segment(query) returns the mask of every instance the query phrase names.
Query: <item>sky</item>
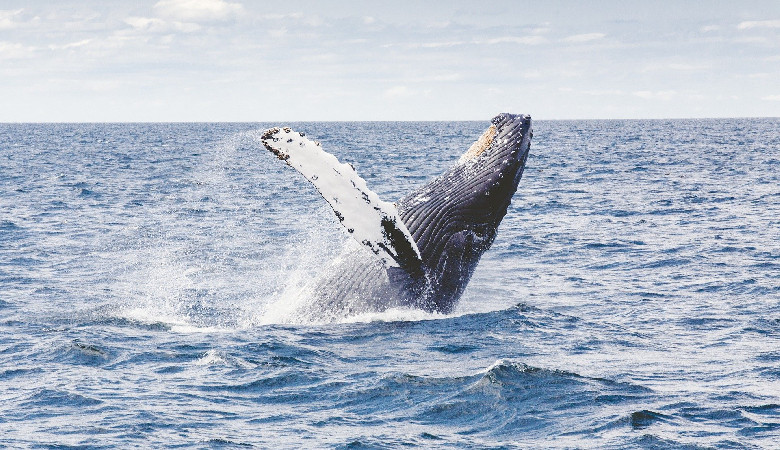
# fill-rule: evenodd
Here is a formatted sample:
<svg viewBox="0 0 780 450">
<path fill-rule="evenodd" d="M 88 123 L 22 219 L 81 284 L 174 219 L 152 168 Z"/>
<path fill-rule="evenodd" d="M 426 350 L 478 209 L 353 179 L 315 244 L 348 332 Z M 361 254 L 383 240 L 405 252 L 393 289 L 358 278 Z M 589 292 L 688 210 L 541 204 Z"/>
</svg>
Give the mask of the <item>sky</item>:
<svg viewBox="0 0 780 450">
<path fill-rule="evenodd" d="M 335 1 L 167 0 L 108 1 L 102 0 L 0 0 L 0 122 L 317 121 L 368 120 L 485 120 L 500 112 L 529 113 L 536 119 L 696 118 L 701 117 L 780 117 L 780 1 L 515 1 Z"/>
</svg>

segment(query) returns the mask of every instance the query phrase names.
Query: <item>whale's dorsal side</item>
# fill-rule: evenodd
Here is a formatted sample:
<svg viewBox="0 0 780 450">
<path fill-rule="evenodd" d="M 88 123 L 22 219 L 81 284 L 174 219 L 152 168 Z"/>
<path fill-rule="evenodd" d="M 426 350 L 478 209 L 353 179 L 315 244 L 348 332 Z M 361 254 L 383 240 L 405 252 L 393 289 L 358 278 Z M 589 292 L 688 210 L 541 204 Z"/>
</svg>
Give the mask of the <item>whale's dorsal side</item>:
<svg viewBox="0 0 780 450">
<path fill-rule="evenodd" d="M 263 145 L 280 159 L 295 169 L 314 185 L 333 210 L 340 222 L 346 229 L 350 236 L 380 258 L 386 267 L 400 267 L 413 277 L 422 276 L 422 262 L 419 250 L 411 234 L 401 219 L 394 204 L 381 200 L 377 194 L 367 187 L 365 180 L 360 177 L 351 165 L 339 162 L 335 156 L 322 150 L 319 143 L 310 140 L 302 133 L 295 132 L 288 128 L 273 128 L 264 132 L 261 138 Z"/>
</svg>

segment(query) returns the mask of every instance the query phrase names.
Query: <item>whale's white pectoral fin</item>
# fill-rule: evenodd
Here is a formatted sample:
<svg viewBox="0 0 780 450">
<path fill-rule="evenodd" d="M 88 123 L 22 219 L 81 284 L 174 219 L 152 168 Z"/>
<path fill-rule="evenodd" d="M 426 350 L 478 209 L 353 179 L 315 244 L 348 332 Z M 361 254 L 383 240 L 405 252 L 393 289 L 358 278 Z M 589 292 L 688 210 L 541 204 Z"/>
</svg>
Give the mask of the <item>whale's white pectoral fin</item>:
<svg viewBox="0 0 780 450">
<path fill-rule="evenodd" d="M 382 259 L 387 267 L 400 267 L 413 275 L 420 274 L 422 261 L 415 241 L 399 216 L 394 204 L 380 200 L 379 196 L 368 188 L 365 181 L 355 171 L 351 165 L 342 163 L 333 155 L 322 150 L 319 144 L 306 138 L 304 134 L 295 132 L 287 128 L 273 128 L 264 132 L 261 139 L 265 147 L 279 158 L 297 170 L 315 186 L 332 208 L 341 223 L 352 237 Z"/>
</svg>

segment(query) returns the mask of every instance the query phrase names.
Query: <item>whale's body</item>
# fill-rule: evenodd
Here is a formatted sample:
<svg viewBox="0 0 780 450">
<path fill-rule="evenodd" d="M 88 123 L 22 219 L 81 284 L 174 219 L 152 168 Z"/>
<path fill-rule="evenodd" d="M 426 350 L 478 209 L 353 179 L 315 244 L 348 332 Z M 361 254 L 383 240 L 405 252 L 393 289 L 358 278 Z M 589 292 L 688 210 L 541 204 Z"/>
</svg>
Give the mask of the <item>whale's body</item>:
<svg viewBox="0 0 780 450">
<path fill-rule="evenodd" d="M 530 115 L 501 114 L 492 119 L 490 127 L 450 169 L 423 187 L 405 196 L 394 205 L 380 200 L 354 172 L 320 149 L 319 145 L 288 129 L 271 129 L 262 136 L 264 145 L 311 181 L 330 204 L 342 224 L 358 243 L 336 260 L 330 268 L 309 287 L 311 300 L 303 307 L 305 316 L 326 320 L 362 313 L 383 311 L 395 307 L 413 307 L 432 312 L 449 313 L 454 309 L 483 253 L 490 247 L 519 183 L 529 151 L 532 134 Z"/>
</svg>

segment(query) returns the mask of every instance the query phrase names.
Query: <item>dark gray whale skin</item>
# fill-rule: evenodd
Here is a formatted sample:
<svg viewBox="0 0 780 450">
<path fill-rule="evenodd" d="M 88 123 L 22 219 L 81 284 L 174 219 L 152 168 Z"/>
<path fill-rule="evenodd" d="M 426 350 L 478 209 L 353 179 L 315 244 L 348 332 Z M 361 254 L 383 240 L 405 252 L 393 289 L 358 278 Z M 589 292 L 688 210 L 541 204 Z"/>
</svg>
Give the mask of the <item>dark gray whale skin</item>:
<svg viewBox="0 0 780 450">
<path fill-rule="evenodd" d="M 415 240 L 421 255 L 422 267 L 412 271 L 399 268 L 386 268 L 368 252 L 357 248 L 338 259 L 315 284 L 310 293 L 312 298 L 300 312 L 308 317 L 326 321 L 363 313 L 380 312 L 395 307 L 414 307 L 428 312 L 449 313 L 453 311 L 483 253 L 490 247 L 520 181 L 529 152 L 532 133 L 530 116 L 502 113 L 490 120 L 495 129 L 495 137 L 485 151 L 464 163 L 459 163 L 423 187 L 409 194 L 396 203 L 401 218 Z"/>
</svg>

